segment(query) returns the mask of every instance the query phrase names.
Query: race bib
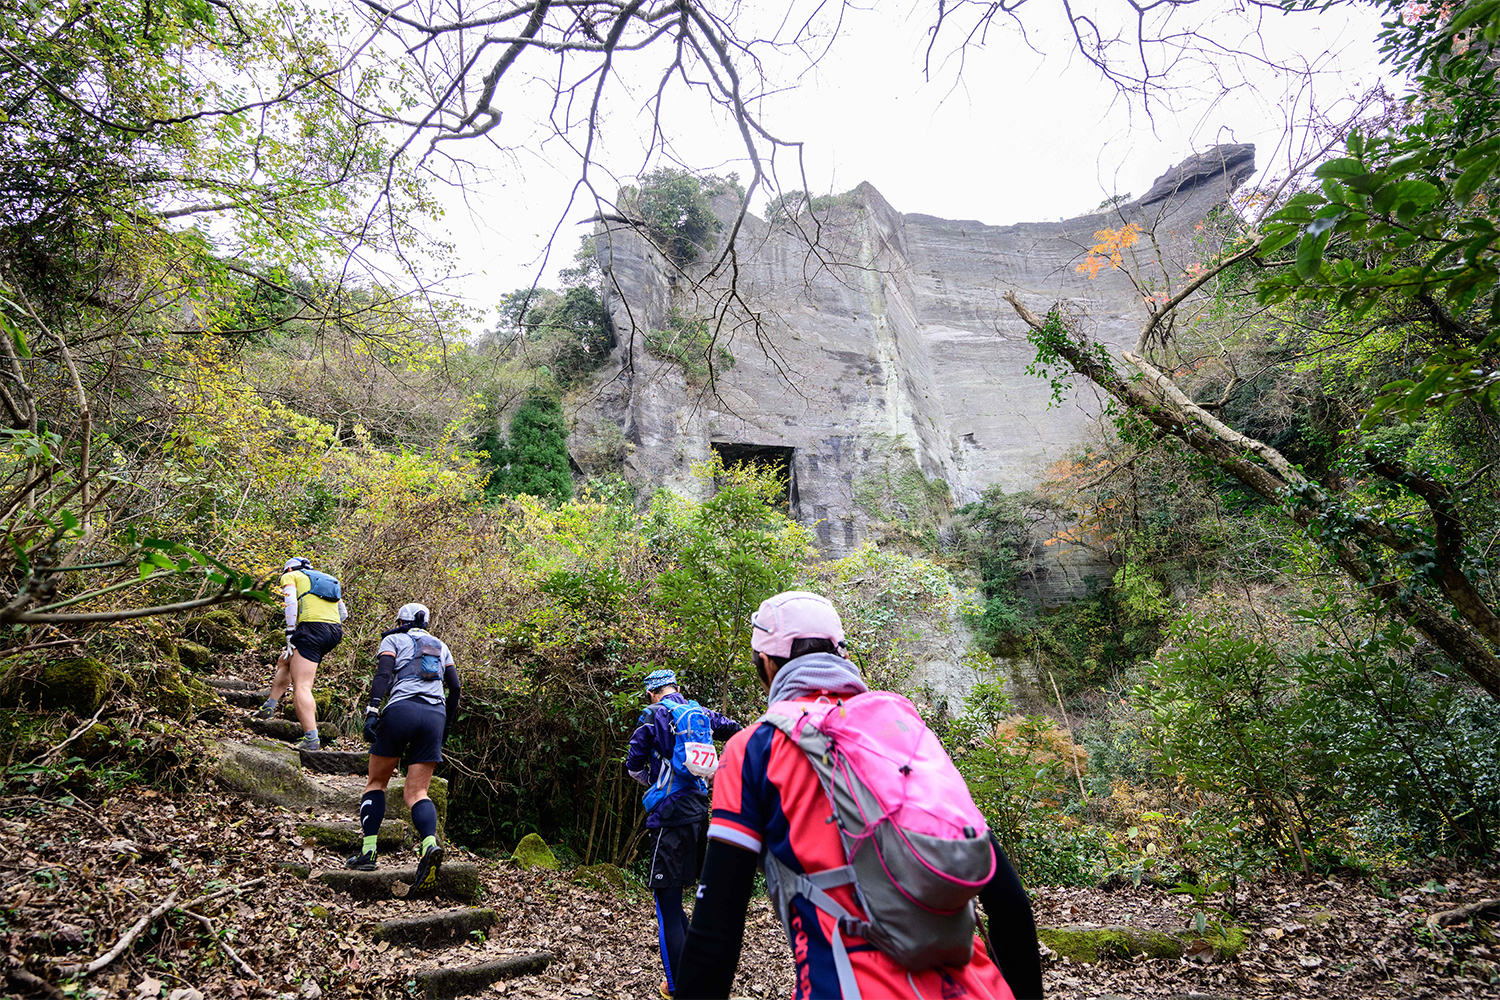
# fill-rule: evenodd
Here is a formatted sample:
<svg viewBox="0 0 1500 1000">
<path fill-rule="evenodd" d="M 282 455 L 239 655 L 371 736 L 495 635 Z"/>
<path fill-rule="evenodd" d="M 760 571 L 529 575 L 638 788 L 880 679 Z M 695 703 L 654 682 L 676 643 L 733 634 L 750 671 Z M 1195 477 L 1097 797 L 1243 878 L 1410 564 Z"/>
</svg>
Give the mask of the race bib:
<svg viewBox="0 0 1500 1000">
<path fill-rule="evenodd" d="M 717 751 L 712 743 L 688 742 L 684 744 L 685 763 L 689 772 L 696 776 L 704 778 L 713 776 L 717 769 L 718 763 Z"/>
</svg>

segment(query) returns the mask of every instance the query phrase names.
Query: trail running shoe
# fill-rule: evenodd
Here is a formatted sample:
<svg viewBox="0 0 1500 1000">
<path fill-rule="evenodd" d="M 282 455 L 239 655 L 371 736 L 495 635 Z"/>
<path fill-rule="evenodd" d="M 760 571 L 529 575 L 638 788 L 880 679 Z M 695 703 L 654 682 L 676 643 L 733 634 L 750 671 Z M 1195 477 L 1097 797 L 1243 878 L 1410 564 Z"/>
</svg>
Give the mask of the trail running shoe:
<svg viewBox="0 0 1500 1000">
<path fill-rule="evenodd" d="M 372 871 L 377 868 L 376 855 L 375 851 L 371 851 L 347 857 L 345 861 L 345 868 L 361 871 Z"/>
<path fill-rule="evenodd" d="M 275 713 L 278 706 L 274 704 L 263 704 L 252 713 L 254 718 L 259 719 L 270 719 Z"/>
<path fill-rule="evenodd" d="M 421 856 L 412 892 L 424 892 L 432 890 L 436 885 L 440 866 L 445 855 L 442 846 L 435 845 Z"/>
<path fill-rule="evenodd" d="M 313 752 L 318 751 L 321 747 L 320 737 L 315 733 L 306 735 L 294 744 L 294 748 L 299 751 L 304 751 Z"/>
</svg>

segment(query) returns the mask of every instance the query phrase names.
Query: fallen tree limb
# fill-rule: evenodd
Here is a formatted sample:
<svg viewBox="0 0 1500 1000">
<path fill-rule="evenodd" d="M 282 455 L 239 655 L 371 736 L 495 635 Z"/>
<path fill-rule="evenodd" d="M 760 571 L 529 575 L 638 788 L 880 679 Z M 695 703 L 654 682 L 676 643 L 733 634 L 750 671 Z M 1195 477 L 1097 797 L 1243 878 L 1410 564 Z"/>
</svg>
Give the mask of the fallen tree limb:
<svg viewBox="0 0 1500 1000">
<path fill-rule="evenodd" d="M 179 912 L 195 919 L 201 923 L 207 931 L 210 937 L 241 970 L 245 973 L 247 977 L 259 980 L 260 976 L 244 962 L 227 941 L 220 937 L 216 928 L 210 918 L 184 907 L 178 907 Z"/>
<path fill-rule="evenodd" d="M 175 889 L 165 900 L 139 919 L 107 953 L 85 965 L 60 966 L 57 971 L 61 976 L 69 978 L 87 976 L 107 966 L 123 953 L 147 927 L 153 921 L 175 907 L 177 893 Z"/>
<path fill-rule="evenodd" d="M 236 892 L 259 886 L 265 882 L 265 877 L 259 877 L 254 879 L 225 888 L 212 893 L 199 896 L 183 904 L 179 909 L 195 909 L 206 903 L 219 899 Z"/>
<path fill-rule="evenodd" d="M 1492 898 L 1483 900 L 1460 907 L 1432 914 L 1427 917 L 1425 922 L 1428 927 L 1447 926 L 1463 922 L 1481 913 L 1491 910 L 1500 911 L 1500 898 Z"/>
</svg>

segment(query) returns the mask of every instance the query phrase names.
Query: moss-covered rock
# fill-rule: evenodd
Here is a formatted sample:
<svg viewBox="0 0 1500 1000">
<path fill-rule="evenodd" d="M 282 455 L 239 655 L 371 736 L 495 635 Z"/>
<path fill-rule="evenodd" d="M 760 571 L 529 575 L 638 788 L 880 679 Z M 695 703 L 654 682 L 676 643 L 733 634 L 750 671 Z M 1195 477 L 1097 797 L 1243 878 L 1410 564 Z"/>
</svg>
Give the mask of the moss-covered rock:
<svg viewBox="0 0 1500 1000">
<path fill-rule="evenodd" d="M 183 721 L 199 719 L 210 722 L 220 722 L 227 716 L 227 704 L 219 694 L 196 677 L 191 675 L 184 676 L 171 667 L 162 667 L 157 672 L 152 689 L 145 692 L 161 711 L 173 718 Z"/>
<path fill-rule="evenodd" d="M 1245 929 L 1232 924 L 1222 927 L 1222 931 L 1214 929 L 1208 930 L 1204 936 L 1204 940 L 1213 947 L 1215 954 L 1222 959 L 1230 959 L 1235 957 L 1244 949 L 1247 940 Z"/>
<path fill-rule="evenodd" d="M 1038 938 L 1056 953 L 1075 962 L 1094 963 L 1105 957 L 1129 959 L 1141 956 L 1152 958 L 1181 958 L 1184 951 L 1183 943 L 1175 936 L 1165 932 L 1114 925 L 1098 927 L 1068 926 L 1053 928 L 1038 928 Z"/>
<path fill-rule="evenodd" d="M 256 801 L 294 810 L 312 807 L 336 808 L 343 804 L 341 797 L 308 780 L 304 774 L 297 751 L 289 746 L 266 740 L 250 742 L 222 741 L 214 776 L 225 787 Z"/>
<path fill-rule="evenodd" d="M 314 842 L 320 847 L 340 853 L 354 853 L 362 848 L 363 836 L 359 823 L 350 821 L 342 823 L 328 822 L 308 822 L 297 826 L 297 835 Z M 408 824 L 399 820 L 387 820 L 382 823 L 377 836 L 377 851 L 382 854 L 389 854 L 410 846 L 414 841 Z"/>
<path fill-rule="evenodd" d="M 100 660 L 89 657 L 47 661 L 36 675 L 22 682 L 23 698 L 47 710 L 70 710 L 81 716 L 91 716 L 98 710 L 107 694 L 113 676 L 109 667 Z"/>
<path fill-rule="evenodd" d="M 213 655 L 209 648 L 199 643 L 188 640 L 183 640 L 176 644 L 176 653 L 178 661 L 184 669 L 197 672 L 209 670 L 213 663 Z"/>
<path fill-rule="evenodd" d="M 593 865 L 579 867 L 574 871 L 573 880 L 581 884 L 608 891 L 624 891 L 626 885 L 623 873 L 617 866 L 606 862 Z"/>
<path fill-rule="evenodd" d="M 518 843 L 512 858 L 522 869 L 529 870 L 538 867 L 557 871 L 560 866 L 554 854 L 538 834 L 530 832 Z"/>
<path fill-rule="evenodd" d="M 112 724 L 100 722 L 91 726 L 77 737 L 73 745 L 76 756 L 88 763 L 93 763 L 105 758 L 114 750 L 120 739 L 120 734 Z"/>
<path fill-rule="evenodd" d="M 217 607 L 189 619 L 183 626 L 183 633 L 191 639 L 206 645 L 212 650 L 224 652 L 241 652 L 250 644 L 242 633 L 245 626 L 241 616 L 226 608 Z"/>
</svg>

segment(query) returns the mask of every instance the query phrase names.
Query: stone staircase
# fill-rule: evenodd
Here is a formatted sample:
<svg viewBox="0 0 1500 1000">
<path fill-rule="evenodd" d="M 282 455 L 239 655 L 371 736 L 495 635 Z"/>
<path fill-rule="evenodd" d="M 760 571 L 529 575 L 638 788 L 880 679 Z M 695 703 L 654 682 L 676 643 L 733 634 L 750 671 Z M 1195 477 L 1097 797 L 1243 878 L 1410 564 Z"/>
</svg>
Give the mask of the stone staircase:
<svg viewBox="0 0 1500 1000">
<path fill-rule="evenodd" d="M 554 958 L 548 950 L 508 955 L 490 936 L 498 920 L 496 910 L 479 906 L 485 891 L 478 864 L 454 860 L 442 864 L 435 887 L 417 897 L 410 892 L 416 880 L 415 835 L 402 797 L 403 779 L 394 777 L 387 789 L 387 811 L 379 832 L 380 867 L 370 873 L 332 867 L 320 870 L 299 861 L 281 865 L 301 878 L 311 878 L 347 899 L 345 915 L 373 940 L 400 947 L 411 963 L 408 973 L 429 1000 L 485 994 L 501 979 L 540 973 Z M 289 745 L 301 736 L 300 726 L 286 719 L 246 720 L 242 722 L 249 736 L 222 740 L 216 777 L 220 784 L 251 799 L 277 807 L 296 821 L 297 836 L 339 857 L 357 851 L 363 835 L 356 818 L 368 768 L 368 753 L 342 750 L 298 751 Z M 236 677 L 205 678 L 228 703 L 247 710 L 260 706 L 268 693 Z M 443 836 L 448 804 L 446 780 L 434 778 L 429 794 L 438 810 L 440 840 Z M 391 900 L 409 900 L 415 905 L 412 914 L 392 918 L 387 911 Z M 332 744 L 340 734 L 320 723 L 320 736 Z M 415 913 L 414 909 L 441 902 L 453 905 Z M 347 819 L 311 817 L 309 811 Z M 414 863 L 405 866 L 395 862 L 403 856 Z"/>
</svg>

